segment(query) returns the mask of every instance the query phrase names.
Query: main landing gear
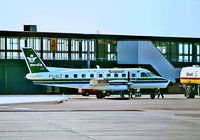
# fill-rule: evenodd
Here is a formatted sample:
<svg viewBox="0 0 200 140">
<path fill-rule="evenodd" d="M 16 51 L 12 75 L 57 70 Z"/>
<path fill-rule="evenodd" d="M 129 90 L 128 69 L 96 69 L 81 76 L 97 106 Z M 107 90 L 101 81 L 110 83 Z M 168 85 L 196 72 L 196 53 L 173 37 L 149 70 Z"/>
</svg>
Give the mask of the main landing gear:
<svg viewBox="0 0 200 140">
<path fill-rule="evenodd" d="M 155 97 L 159 91 L 159 89 L 140 89 L 139 93 L 140 91 L 140 95 L 143 94 L 150 94 L 150 98 L 153 99 L 155 99 Z M 137 92 L 132 93 L 129 94 L 132 95 L 133 94 L 137 95 L 138 94 L 138 90 Z M 129 91 L 131 92 L 131 90 Z M 133 89 L 132 91 L 134 91 Z"/>
<path fill-rule="evenodd" d="M 109 91 L 104 92 L 100 91 L 96 94 L 97 99 L 101 99 L 105 97 L 106 96 L 110 96 L 111 94 L 111 92 Z"/>
</svg>

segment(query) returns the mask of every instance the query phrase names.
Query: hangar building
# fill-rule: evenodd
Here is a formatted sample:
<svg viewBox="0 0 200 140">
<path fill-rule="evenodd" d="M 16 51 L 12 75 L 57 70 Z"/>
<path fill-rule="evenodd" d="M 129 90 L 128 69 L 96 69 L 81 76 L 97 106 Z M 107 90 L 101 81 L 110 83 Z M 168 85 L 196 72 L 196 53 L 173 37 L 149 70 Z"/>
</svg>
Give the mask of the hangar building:
<svg viewBox="0 0 200 140">
<path fill-rule="evenodd" d="M 188 66 L 200 63 L 200 38 L 178 37 L 145 36 L 123 35 L 95 34 L 64 33 L 42 32 L 37 32 L 36 25 L 24 25 L 24 31 L 0 31 L 0 94 L 36 94 L 69 93 L 76 91 L 73 89 L 57 88 L 53 87 L 37 86 L 30 81 L 24 78 L 28 72 L 21 49 L 23 47 L 31 47 L 36 50 L 37 53 L 45 63 L 47 66 L 54 67 L 88 68 L 87 67 L 95 68 L 97 64 L 101 67 L 113 68 L 114 67 L 143 67 L 148 69 L 155 73 L 160 75 L 173 81 L 179 81 L 179 76 L 180 68 L 184 66 Z M 55 46 L 52 46 L 52 40 Z"/>
</svg>

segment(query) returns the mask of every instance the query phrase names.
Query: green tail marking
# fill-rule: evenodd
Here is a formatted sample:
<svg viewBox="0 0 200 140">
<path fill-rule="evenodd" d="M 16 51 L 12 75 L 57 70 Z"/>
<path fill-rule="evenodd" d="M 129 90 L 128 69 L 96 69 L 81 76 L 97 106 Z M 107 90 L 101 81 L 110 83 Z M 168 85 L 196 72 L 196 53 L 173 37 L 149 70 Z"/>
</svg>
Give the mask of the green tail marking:
<svg viewBox="0 0 200 140">
<path fill-rule="evenodd" d="M 42 60 L 40 59 L 32 48 L 22 48 L 22 50 L 25 56 L 26 63 L 28 67 L 30 73 L 45 72 L 49 72 Z"/>
</svg>

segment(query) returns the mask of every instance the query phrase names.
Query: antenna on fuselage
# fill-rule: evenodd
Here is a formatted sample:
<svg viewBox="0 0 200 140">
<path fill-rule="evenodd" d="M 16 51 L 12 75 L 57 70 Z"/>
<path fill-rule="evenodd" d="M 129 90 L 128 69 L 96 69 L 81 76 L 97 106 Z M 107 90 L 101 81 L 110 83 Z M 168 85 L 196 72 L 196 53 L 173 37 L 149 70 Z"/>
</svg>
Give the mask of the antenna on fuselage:
<svg viewBox="0 0 200 140">
<path fill-rule="evenodd" d="M 100 66 L 98 65 L 95 66 L 97 67 L 95 68 L 100 69 Z"/>
</svg>

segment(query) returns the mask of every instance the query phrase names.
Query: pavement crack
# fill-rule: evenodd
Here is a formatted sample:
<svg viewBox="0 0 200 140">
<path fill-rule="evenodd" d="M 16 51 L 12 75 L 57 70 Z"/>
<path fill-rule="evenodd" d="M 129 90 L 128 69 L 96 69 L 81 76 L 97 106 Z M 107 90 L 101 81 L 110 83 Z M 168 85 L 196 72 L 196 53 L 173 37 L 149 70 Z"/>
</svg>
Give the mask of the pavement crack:
<svg viewBox="0 0 200 140">
<path fill-rule="evenodd" d="M 48 123 L 48 125 L 51 125 L 59 128 L 65 130 L 63 131 L 69 131 L 77 135 L 86 137 L 92 140 L 97 140 L 95 139 L 90 137 L 90 136 L 82 134 L 73 130 L 71 129 L 73 128 L 69 128 L 67 129 L 66 127 L 62 126 L 63 125 L 56 122 L 51 121 L 46 123 Z M 68 130 L 68 129 L 69 129 L 70 130 Z"/>
</svg>

